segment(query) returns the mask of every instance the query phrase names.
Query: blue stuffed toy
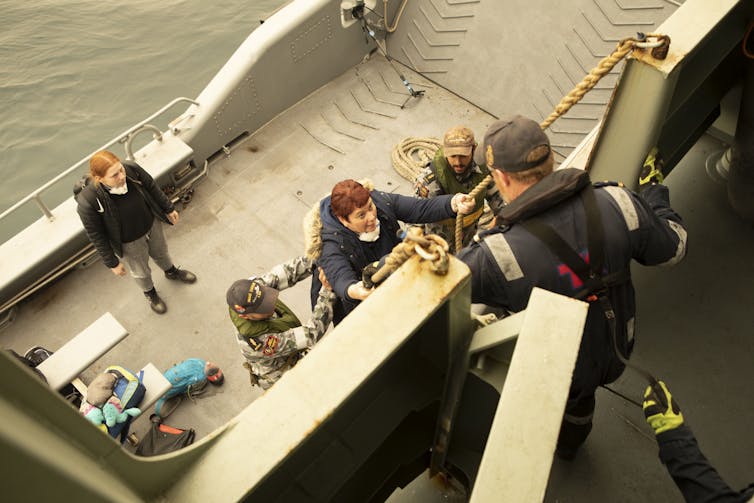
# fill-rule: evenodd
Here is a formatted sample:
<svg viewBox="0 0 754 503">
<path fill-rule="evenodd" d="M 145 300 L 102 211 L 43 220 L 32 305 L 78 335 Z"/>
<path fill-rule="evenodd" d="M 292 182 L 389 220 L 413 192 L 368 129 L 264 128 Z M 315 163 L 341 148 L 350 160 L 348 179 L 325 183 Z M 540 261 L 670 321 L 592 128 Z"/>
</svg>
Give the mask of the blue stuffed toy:
<svg viewBox="0 0 754 503">
<path fill-rule="evenodd" d="M 107 428 L 111 428 L 117 424 L 122 423 L 127 421 L 129 417 L 135 417 L 141 414 L 141 410 L 136 407 L 129 408 L 124 410 L 120 401 L 117 397 L 113 395 L 108 400 L 101 408 L 88 403 L 82 407 L 82 411 L 87 419 L 107 433 Z"/>
</svg>

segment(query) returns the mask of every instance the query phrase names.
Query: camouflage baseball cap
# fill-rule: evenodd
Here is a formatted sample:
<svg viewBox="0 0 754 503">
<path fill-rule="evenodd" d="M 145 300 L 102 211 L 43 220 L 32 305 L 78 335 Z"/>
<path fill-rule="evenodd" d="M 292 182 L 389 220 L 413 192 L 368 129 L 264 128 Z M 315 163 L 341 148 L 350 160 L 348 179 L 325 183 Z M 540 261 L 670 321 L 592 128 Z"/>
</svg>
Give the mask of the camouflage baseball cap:
<svg viewBox="0 0 754 503">
<path fill-rule="evenodd" d="M 477 150 L 476 160 L 477 164 L 485 164 L 490 168 L 495 168 L 508 172 L 520 172 L 536 167 L 547 159 L 550 154 L 550 143 L 547 136 L 536 122 L 520 115 L 514 117 L 493 122 L 487 130 L 481 148 Z M 547 146 L 546 153 L 533 160 L 527 160 L 532 150 L 542 146 Z"/>
<path fill-rule="evenodd" d="M 234 282 L 228 290 L 226 296 L 226 300 L 229 306 L 235 310 L 238 314 L 267 314 L 273 312 L 279 294 L 278 290 L 267 286 L 259 279 L 242 279 Z"/>
<path fill-rule="evenodd" d="M 455 126 L 445 133 L 443 141 L 443 150 L 446 157 L 455 155 L 470 156 L 473 148 L 476 144 L 473 131 L 463 126 Z"/>
</svg>

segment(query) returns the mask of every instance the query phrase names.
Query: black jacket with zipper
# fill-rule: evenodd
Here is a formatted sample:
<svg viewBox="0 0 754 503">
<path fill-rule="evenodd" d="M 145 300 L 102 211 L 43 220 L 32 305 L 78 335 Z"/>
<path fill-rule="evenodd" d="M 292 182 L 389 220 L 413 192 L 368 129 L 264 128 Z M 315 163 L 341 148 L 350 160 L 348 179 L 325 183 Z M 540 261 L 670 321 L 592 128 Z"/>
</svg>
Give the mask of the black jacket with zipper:
<svg viewBox="0 0 754 503">
<path fill-rule="evenodd" d="M 121 218 L 109 192 L 103 187 L 89 181 L 75 197 L 78 204 L 77 211 L 89 239 L 94 246 L 108 268 L 115 268 L 120 262 L 118 257 L 122 257 L 123 253 L 121 238 Z M 145 200 L 152 213 L 159 219 L 170 224 L 167 214 L 171 213 L 175 208 L 169 199 L 157 185 L 152 177 L 140 166 L 134 162 L 122 161 L 125 171 L 130 190 L 136 190 Z"/>
</svg>

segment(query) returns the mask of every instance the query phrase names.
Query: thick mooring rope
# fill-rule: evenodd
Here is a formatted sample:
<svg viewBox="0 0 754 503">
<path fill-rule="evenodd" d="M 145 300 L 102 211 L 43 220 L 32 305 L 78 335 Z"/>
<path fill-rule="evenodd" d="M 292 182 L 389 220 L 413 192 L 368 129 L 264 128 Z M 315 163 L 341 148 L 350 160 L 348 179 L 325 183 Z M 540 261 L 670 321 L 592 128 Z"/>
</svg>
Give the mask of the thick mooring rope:
<svg viewBox="0 0 754 503">
<path fill-rule="evenodd" d="M 408 228 L 403 241 L 395 246 L 387 257 L 383 266 L 372 275 L 371 279 L 374 284 L 378 284 L 386 278 L 412 256 L 418 254 L 425 260 L 430 261 L 431 269 L 439 275 L 446 275 L 449 265 L 449 244 L 442 238 L 435 234 L 424 235 L 423 229 L 417 225 Z"/>
<path fill-rule="evenodd" d="M 544 130 L 548 127 L 557 119 L 565 114 L 577 103 L 606 75 L 631 51 L 638 48 L 652 48 L 654 57 L 664 60 L 670 40 L 668 36 L 651 34 L 641 38 L 628 37 L 620 41 L 613 52 L 601 60 L 596 67 L 592 69 L 572 91 L 565 96 L 546 119 L 540 123 L 540 128 Z M 456 219 L 454 252 L 458 252 L 462 246 L 462 229 L 463 215 L 457 214 Z M 486 188 L 493 178 L 488 175 L 468 194 L 474 198 L 480 191 Z M 658 44 L 645 42 L 647 37 L 658 38 Z M 660 50 L 664 48 L 664 52 Z"/>
<path fill-rule="evenodd" d="M 651 49 L 652 56 L 657 59 L 662 59 L 666 57 L 670 42 L 670 38 L 666 35 L 654 34 L 638 34 L 637 38 L 629 37 L 619 41 L 614 51 L 603 59 L 575 86 L 571 92 L 564 96 L 554 110 L 540 125 L 543 130 L 550 126 L 557 119 L 565 114 L 576 104 L 606 75 L 624 58 L 633 50 Z M 394 167 L 398 173 L 409 181 L 414 182 L 423 168 L 434 156 L 437 150 L 443 143 L 437 138 L 426 138 L 408 137 L 395 146 L 391 154 L 391 159 Z M 458 214 L 456 218 L 455 239 L 455 246 L 454 251 L 458 252 L 462 248 L 463 220 L 463 215 Z M 477 196 L 481 191 L 486 189 L 493 178 L 487 175 L 469 194 L 472 198 Z"/>
</svg>

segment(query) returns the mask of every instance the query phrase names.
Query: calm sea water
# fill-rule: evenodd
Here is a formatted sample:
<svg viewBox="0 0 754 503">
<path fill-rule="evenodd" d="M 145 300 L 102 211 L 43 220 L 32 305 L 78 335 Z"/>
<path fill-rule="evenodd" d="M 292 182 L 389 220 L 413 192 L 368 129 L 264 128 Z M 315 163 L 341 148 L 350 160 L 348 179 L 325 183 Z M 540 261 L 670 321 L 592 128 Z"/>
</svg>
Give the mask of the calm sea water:
<svg viewBox="0 0 754 503">
<path fill-rule="evenodd" d="M 130 0 L 126 2 L 104 2 L 100 0 L 38 0 L 31 2 L 0 0 L 0 170 L 0 213 L 36 188 L 131 126 L 147 117 L 179 95 L 194 99 L 226 60 L 259 23 L 286 0 Z M 5 240 L 14 230 L 41 216 L 33 202 L 9 221 L 0 223 L 0 242 Z M 71 184 L 77 175 L 46 192 L 45 200 L 52 208 L 70 195 Z M 177 106 L 164 123 L 184 109 Z M 123 153 L 121 145 L 112 147 L 117 154 Z"/>
</svg>

